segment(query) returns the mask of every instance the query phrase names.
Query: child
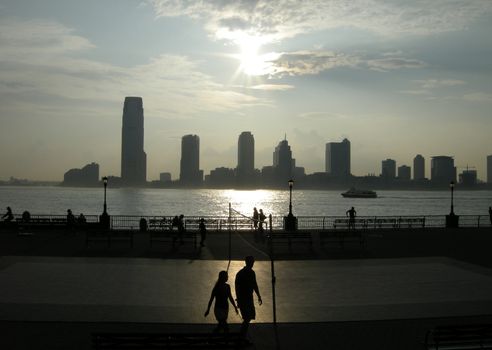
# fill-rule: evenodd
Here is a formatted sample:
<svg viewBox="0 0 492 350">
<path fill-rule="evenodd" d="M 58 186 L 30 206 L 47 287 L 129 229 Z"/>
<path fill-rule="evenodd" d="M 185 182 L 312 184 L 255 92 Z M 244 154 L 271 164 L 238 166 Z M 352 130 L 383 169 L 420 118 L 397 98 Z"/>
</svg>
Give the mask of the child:
<svg viewBox="0 0 492 350">
<path fill-rule="evenodd" d="M 218 324 L 214 331 L 214 332 L 218 332 L 222 329 L 226 334 L 228 331 L 228 326 L 227 322 L 229 305 L 228 301 L 230 301 L 234 308 L 237 315 L 238 310 L 234 300 L 232 296 L 230 286 L 226 283 L 228 279 L 228 275 L 226 271 L 219 271 L 218 279 L 212 291 L 210 299 L 208 304 L 207 309 L 204 315 L 206 317 L 209 313 L 211 305 L 215 297 L 214 313 L 218 323 Z"/>
</svg>

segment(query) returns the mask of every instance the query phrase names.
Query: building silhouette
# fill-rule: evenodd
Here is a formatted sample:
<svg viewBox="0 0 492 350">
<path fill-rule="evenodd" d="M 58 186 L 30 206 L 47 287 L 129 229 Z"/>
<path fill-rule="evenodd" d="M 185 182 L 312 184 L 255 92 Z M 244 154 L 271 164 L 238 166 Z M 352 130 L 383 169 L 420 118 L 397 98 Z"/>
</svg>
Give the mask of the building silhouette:
<svg viewBox="0 0 492 350">
<path fill-rule="evenodd" d="M 413 179 L 416 180 L 421 180 L 425 179 L 425 159 L 422 155 L 418 154 L 419 155 L 416 155 L 413 161 L 413 166 L 414 172 Z"/>
<path fill-rule="evenodd" d="M 487 156 L 487 183 L 492 184 L 492 155 L 488 155 L 490 156 Z"/>
<path fill-rule="evenodd" d="M 144 151 L 144 122 L 143 103 L 141 97 L 126 97 L 124 103 L 122 129 L 122 142 L 121 165 L 121 182 L 123 186 L 141 186 L 146 184 L 146 154 Z"/>
<path fill-rule="evenodd" d="M 346 178 L 350 176 L 351 172 L 351 150 L 350 141 L 346 138 L 341 142 L 331 142 L 326 144 L 325 155 L 325 168 L 326 172 L 333 176 L 340 178 Z"/>
<path fill-rule="evenodd" d="M 63 186 L 97 186 L 99 182 L 99 165 L 93 162 L 86 165 L 80 169 L 76 168 L 68 170 L 64 175 Z"/>
<path fill-rule="evenodd" d="M 411 167 L 410 167 L 406 165 L 403 165 L 398 167 L 398 177 L 400 180 L 404 180 L 409 181 L 411 180 Z"/>
<path fill-rule="evenodd" d="M 459 175 L 459 183 L 463 185 L 464 186 L 473 186 L 477 184 L 477 172 L 476 170 L 472 170 L 467 168 L 460 174 Z"/>
<path fill-rule="evenodd" d="M 170 182 L 172 181 L 171 174 L 172 173 L 166 172 L 161 172 L 159 175 L 159 181 L 162 182 Z"/>
<path fill-rule="evenodd" d="M 431 181 L 436 184 L 444 185 L 448 184 L 452 181 L 456 182 L 456 168 L 454 165 L 454 161 L 453 157 L 447 156 L 434 156 L 431 160 Z"/>
<path fill-rule="evenodd" d="M 276 182 L 286 182 L 292 178 L 293 170 L 295 166 L 295 161 L 292 157 L 292 152 L 287 140 L 283 139 L 275 148 L 275 150 L 273 153 L 273 159 L 274 177 Z"/>
<path fill-rule="evenodd" d="M 200 141 L 198 136 L 189 134 L 182 137 L 181 149 L 180 172 L 180 184 L 186 186 L 200 186 L 203 181 L 203 170 L 199 170 L 199 163 Z"/>
<path fill-rule="evenodd" d="M 238 156 L 236 172 L 237 183 L 240 185 L 249 185 L 255 183 L 255 159 L 254 154 L 255 142 L 252 133 L 248 131 L 243 131 L 240 135 L 238 139 Z"/>
<path fill-rule="evenodd" d="M 396 161 L 392 159 L 387 159 L 382 161 L 382 168 L 381 177 L 382 177 L 386 179 L 394 179 L 396 176 Z"/>
</svg>

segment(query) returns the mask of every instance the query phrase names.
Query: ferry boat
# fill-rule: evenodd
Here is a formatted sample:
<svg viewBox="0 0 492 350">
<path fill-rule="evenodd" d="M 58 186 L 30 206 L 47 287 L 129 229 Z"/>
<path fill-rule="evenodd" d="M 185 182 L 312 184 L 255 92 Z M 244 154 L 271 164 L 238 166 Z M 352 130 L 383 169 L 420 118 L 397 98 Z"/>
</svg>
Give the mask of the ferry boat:
<svg viewBox="0 0 492 350">
<path fill-rule="evenodd" d="M 352 188 L 347 191 L 341 194 L 343 197 L 348 198 L 377 198 L 377 194 L 375 191 L 367 190 L 361 190 L 353 188 Z"/>
</svg>

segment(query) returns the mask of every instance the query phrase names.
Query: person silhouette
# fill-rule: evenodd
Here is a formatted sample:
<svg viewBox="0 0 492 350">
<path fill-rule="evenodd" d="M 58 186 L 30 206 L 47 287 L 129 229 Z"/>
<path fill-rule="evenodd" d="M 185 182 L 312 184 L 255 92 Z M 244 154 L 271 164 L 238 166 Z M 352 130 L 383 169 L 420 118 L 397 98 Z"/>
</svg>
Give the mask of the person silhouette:
<svg viewBox="0 0 492 350">
<path fill-rule="evenodd" d="M 227 322 L 229 306 L 229 302 L 232 304 L 237 315 L 238 309 L 234 300 L 231 293 L 231 289 L 229 284 L 227 283 L 228 279 L 228 275 L 227 271 L 219 271 L 218 279 L 211 293 L 207 308 L 204 315 L 206 318 L 208 315 L 213 301 L 215 298 L 214 314 L 218 323 L 217 327 L 214 329 L 214 333 L 218 333 L 222 330 L 226 333 L 228 333 L 228 326 Z"/>
<path fill-rule="evenodd" d="M 66 216 L 67 226 L 70 230 L 71 229 L 74 227 L 75 221 L 75 217 L 72 212 L 71 209 L 68 209 L 67 212 L 67 218 Z"/>
<path fill-rule="evenodd" d="M 264 221 L 266 218 L 265 214 L 264 214 L 262 209 L 260 209 L 259 212 L 259 230 L 262 234 L 264 230 L 263 227 Z"/>
<path fill-rule="evenodd" d="M 243 337 L 246 337 L 250 321 L 255 319 L 256 314 L 253 296 L 253 292 L 255 292 L 258 298 L 259 305 L 262 305 L 262 300 L 259 289 L 257 284 L 255 271 L 252 269 L 255 261 L 253 256 L 245 256 L 245 266 L 236 274 L 235 283 L 235 290 L 239 309 L 240 309 L 243 320 L 240 331 Z"/>
<path fill-rule="evenodd" d="M 5 214 L 2 217 L 2 218 L 4 222 L 9 222 L 13 221 L 14 217 L 13 212 L 12 214 L 12 210 L 9 206 L 5 209 L 7 210 Z"/>
<path fill-rule="evenodd" d="M 200 242 L 200 246 L 203 247 L 205 246 L 206 234 L 206 226 L 204 218 L 201 218 L 199 224 L 199 230 L 201 238 Z"/>
<path fill-rule="evenodd" d="M 254 230 L 257 230 L 258 226 L 258 221 L 259 215 L 256 207 L 254 207 L 253 214 L 253 222 Z"/>
<path fill-rule="evenodd" d="M 354 229 L 355 229 L 355 222 L 356 212 L 354 208 L 355 207 L 350 207 L 352 208 L 346 211 L 346 216 L 349 216 L 349 223 L 348 227 Z"/>
</svg>

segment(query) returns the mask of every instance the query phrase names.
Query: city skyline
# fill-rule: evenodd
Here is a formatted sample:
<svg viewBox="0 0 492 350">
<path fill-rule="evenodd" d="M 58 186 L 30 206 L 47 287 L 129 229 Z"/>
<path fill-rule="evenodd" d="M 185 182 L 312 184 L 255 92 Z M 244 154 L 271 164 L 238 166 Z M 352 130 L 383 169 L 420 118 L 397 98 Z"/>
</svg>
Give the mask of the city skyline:
<svg viewBox="0 0 492 350">
<path fill-rule="evenodd" d="M 201 144 L 200 167 L 207 174 L 218 166 L 235 168 L 237 164 L 237 136 L 246 129 L 255 136 L 255 168 L 271 165 L 272 150 L 286 133 L 295 159 L 309 173 L 324 172 L 325 144 L 348 138 L 351 142 L 351 171 L 354 175 L 379 174 L 382 159 L 394 159 L 398 165 L 412 166 L 415 155 L 422 154 L 426 159 L 425 176 L 429 178 L 431 156 L 452 155 L 459 173 L 468 165 L 477 170 L 479 180 L 486 180 L 487 156 L 492 154 L 492 119 L 490 115 L 492 104 L 492 3 L 486 0 L 468 1 L 401 2 L 396 0 L 346 1 L 339 0 L 304 2 L 231 1 L 225 5 L 210 1 L 177 2 L 168 0 L 84 2 L 19 0 L 0 4 L 0 181 L 9 177 L 60 181 L 67 170 L 93 162 L 100 164 L 100 173 L 119 175 L 121 167 L 121 101 L 126 96 L 141 96 L 145 103 L 145 151 L 147 155 L 147 180 L 158 179 L 161 172 L 170 172 L 176 180 L 180 169 L 180 142 L 182 135 L 199 134 Z"/>
</svg>

